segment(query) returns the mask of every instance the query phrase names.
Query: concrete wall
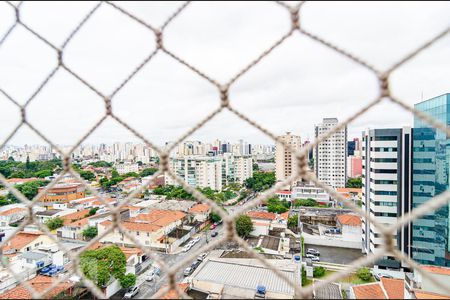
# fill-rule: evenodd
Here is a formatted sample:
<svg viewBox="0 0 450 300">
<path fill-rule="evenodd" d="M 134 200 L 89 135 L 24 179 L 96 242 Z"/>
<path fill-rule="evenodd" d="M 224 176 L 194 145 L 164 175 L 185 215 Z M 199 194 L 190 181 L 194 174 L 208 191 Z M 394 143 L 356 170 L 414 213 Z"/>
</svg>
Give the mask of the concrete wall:
<svg viewBox="0 0 450 300">
<path fill-rule="evenodd" d="M 315 236 L 304 234 L 304 243 L 307 244 L 326 246 L 329 246 L 342 248 L 361 249 L 362 245 L 362 241 L 351 241 L 340 239 L 331 239 L 333 238 Z"/>
</svg>

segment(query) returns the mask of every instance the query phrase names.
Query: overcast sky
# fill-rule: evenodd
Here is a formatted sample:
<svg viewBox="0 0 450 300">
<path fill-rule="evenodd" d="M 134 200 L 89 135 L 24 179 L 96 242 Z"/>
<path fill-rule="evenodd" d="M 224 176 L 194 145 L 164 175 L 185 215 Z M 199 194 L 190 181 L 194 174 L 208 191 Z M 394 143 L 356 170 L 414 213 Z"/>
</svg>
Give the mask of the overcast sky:
<svg viewBox="0 0 450 300">
<path fill-rule="evenodd" d="M 347 118 L 377 95 L 377 80 L 369 71 L 337 53 L 300 34 L 296 33 L 235 83 L 230 90 L 231 103 L 237 109 L 277 135 L 289 131 L 301 135 L 302 139 L 313 139 L 313 126 L 325 117 Z M 270 2 L 208 3 L 194 2 L 167 27 L 163 41 L 168 49 L 219 82 L 226 82 L 291 28 L 289 13 L 278 5 Z M 306 3 L 302 9 L 301 20 L 304 28 L 364 59 L 379 69 L 385 69 L 450 25 L 450 2 L 355 3 L 322 2 Z M 219 94 L 214 86 L 164 53 L 158 53 L 113 99 L 114 112 L 149 139 L 159 145 L 176 139 L 219 105 Z M 67 46 L 63 56 L 67 65 L 104 94 L 110 94 L 155 48 L 154 36 L 149 30 L 104 3 Z M 72 145 L 104 114 L 104 104 L 100 98 L 61 68 L 52 80 L 30 104 L 27 111 L 29 121 L 57 144 Z M 0 87 L 20 103 L 25 102 L 57 63 L 56 52 L 18 25 L 0 48 Z M 412 105 L 425 99 L 450 92 L 450 34 L 395 72 L 391 81 L 393 93 Z M 59 47 L 84 16 L 96 3 L 25 2 L 21 9 L 21 21 Z M 272 143 L 266 136 L 229 113 L 225 111 L 189 138 L 209 141 L 218 138 L 234 142 L 241 138 L 252 143 Z M 349 126 L 349 138 L 358 137 L 366 127 L 395 127 L 412 125 L 413 116 L 391 103 L 386 102 L 373 109 Z M 178 2 L 156 3 L 121 2 L 116 3 L 157 28 L 182 3 Z M 114 121 L 108 119 L 85 143 L 125 141 L 137 141 L 133 135 Z M 0 94 L 0 144 L 19 122 L 19 110 Z M 0 38 L 14 22 L 14 12 L 6 3 L 0 3 Z M 43 143 L 33 132 L 23 128 L 9 143 L 14 145 Z"/>
</svg>

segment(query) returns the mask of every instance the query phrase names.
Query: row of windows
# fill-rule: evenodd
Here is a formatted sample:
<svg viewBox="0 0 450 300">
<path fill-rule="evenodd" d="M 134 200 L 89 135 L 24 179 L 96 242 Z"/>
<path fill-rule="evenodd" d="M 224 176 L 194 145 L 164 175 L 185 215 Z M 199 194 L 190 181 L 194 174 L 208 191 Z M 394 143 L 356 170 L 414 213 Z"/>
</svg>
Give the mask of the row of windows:
<svg viewBox="0 0 450 300">
<path fill-rule="evenodd" d="M 395 213 L 391 213 L 379 212 L 375 212 L 374 214 L 375 216 L 388 217 L 397 217 L 397 214 Z"/>
<path fill-rule="evenodd" d="M 375 141 L 395 141 L 397 140 L 397 136 L 375 136 Z M 371 139 L 372 141 L 372 138 Z"/>
<path fill-rule="evenodd" d="M 383 206 L 392 207 L 396 207 L 397 205 L 397 203 L 395 202 L 378 201 L 377 201 L 372 202 L 377 206 Z"/>
<path fill-rule="evenodd" d="M 376 180 L 370 179 L 370 181 L 375 183 L 376 184 L 397 184 L 397 181 L 395 180 Z"/>
<path fill-rule="evenodd" d="M 372 151 L 374 150 L 378 152 L 397 152 L 398 147 L 378 147 L 372 148 L 371 146 L 370 150 Z"/>
<path fill-rule="evenodd" d="M 375 191 L 375 195 L 386 195 L 395 196 L 397 195 L 397 191 Z"/>
<path fill-rule="evenodd" d="M 387 163 L 395 163 L 397 162 L 397 158 L 374 158 L 372 159 L 371 157 L 370 161 L 374 162 Z"/>
<path fill-rule="evenodd" d="M 397 172 L 397 170 L 381 169 L 376 169 L 370 168 L 370 171 L 375 173 L 388 174 L 396 174 Z"/>
</svg>

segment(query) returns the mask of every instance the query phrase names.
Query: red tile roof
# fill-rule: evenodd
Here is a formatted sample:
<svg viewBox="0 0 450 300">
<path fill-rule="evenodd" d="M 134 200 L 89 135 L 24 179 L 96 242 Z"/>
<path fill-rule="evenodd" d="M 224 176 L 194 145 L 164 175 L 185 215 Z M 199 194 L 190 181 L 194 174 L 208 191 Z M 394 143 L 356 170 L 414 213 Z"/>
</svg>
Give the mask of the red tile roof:
<svg viewBox="0 0 450 300">
<path fill-rule="evenodd" d="M 277 192 L 276 193 L 276 194 L 291 195 L 291 191 L 279 191 Z"/>
<path fill-rule="evenodd" d="M 443 275 L 447 275 L 450 276 L 450 268 L 446 267 L 435 266 L 427 265 L 423 265 L 421 268 L 426 271 L 430 272 L 431 273 Z"/>
<path fill-rule="evenodd" d="M 336 191 L 340 193 L 362 193 L 362 188 L 337 188 Z"/>
<path fill-rule="evenodd" d="M 23 208 L 11 208 L 13 209 L 9 209 L 2 212 L 0 212 L 0 216 L 8 216 L 13 214 L 22 213 L 20 212 L 26 213 L 27 209 Z"/>
<path fill-rule="evenodd" d="M 62 216 L 60 218 L 64 220 L 64 225 L 67 225 L 75 221 L 85 218 L 86 215 L 88 215 L 90 210 L 89 209 L 86 209 Z"/>
<path fill-rule="evenodd" d="M 381 277 L 381 281 L 389 299 L 403 299 L 404 297 L 404 288 L 405 290 L 404 284 L 404 280 L 400 279 L 394 279 Z"/>
<path fill-rule="evenodd" d="M 448 296 L 431 292 L 415 289 L 413 291 L 416 298 L 417 299 L 450 299 L 450 296 Z"/>
<path fill-rule="evenodd" d="M 376 283 L 372 283 L 354 286 L 352 286 L 353 291 L 356 299 L 388 299 L 380 284 L 378 282 Z"/>
<path fill-rule="evenodd" d="M 37 276 L 30 280 L 28 282 L 35 291 L 39 293 L 43 292 L 49 288 L 56 280 L 56 278 L 41 275 L 37 275 Z M 0 299 L 31 299 L 32 297 L 31 293 L 27 289 L 21 285 L 7 291 L 0 295 Z M 67 290 L 75 284 L 71 282 L 62 282 L 59 284 L 44 295 L 45 298 L 52 298 L 56 296 L 62 292 Z"/>
<path fill-rule="evenodd" d="M 25 232 L 21 231 L 23 232 L 19 232 L 7 242 L 6 246 L 3 248 L 3 252 L 14 249 L 19 250 L 29 244 L 42 235 L 42 233 L 40 232 L 33 233 Z"/>
<path fill-rule="evenodd" d="M 352 214 L 345 214 L 337 216 L 338 221 L 343 225 L 354 226 L 359 226 L 362 224 L 360 216 Z"/>
<path fill-rule="evenodd" d="M 122 222 L 123 227 L 128 230 L 133 231 L 149 232 L 153 232 L 157 231 L 162 228 L 161 227 L 153 224 L 142 223 L 132 222 Z M 112 222 L 108 220 L 101 222 L 100 225 L 107 227 L 111 226 Z"/>
<path fill-rule="evenodd" d="M 211 208 L 208 205 L 204 204 L 200 203 L 202 204 L 197 204 L 190 208 L 189 211 L 191 213 L 202 213 L 206 212 Z"/>
<path fill-rule="evenodd" d="M 186 215 L 185 213 L 180 211 L 160 210 L 154 210 L 147 214 L 140 214 L 135 217 L 129 219 L 132 222 L 137 222 L 157 225 L 163 227 L 180 220 L 184 218 Z"/>
<path fill-rule="evenodd" d="M 22 183 L 34 181 L 39 180 L 39 178 L 11 178 L 6 180 L 8 181 L 6 182 L 13 184 L 18 183 Z"/>
<path fill-rule="evenodd" d="M 246 214 L 251 218 L 260 219 L 275 220 L 276 216 L 274 213 L 267 212 L 261 211 L 250 211 Z"/>
</svg>

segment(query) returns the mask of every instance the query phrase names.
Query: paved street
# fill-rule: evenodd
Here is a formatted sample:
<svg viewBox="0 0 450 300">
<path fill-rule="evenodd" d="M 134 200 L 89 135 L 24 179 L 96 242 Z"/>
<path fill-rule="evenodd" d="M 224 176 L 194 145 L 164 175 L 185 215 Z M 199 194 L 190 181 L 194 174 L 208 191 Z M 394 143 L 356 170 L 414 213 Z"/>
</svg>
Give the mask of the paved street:
<svg viewBox="0 0 450 300">
<path fill-rule="evenodd" d="M 163 285 L 167 284 L 167 275 L 162 272 L 160 276 L 156 276 L 154 281 L 150 282 L 145 281 L 145 277 L 146 271 L 138 277 L 137 282 L 140 286 L 140 290 L 135 298 L 141 299 L 145 298 L 149 298 L 160 289 Z M 196 235 L 201 237 L 200 241 L 193 246 L 188 252 L 181 252 L 178 254 L 168 254 L 158 253 L 161 259 L 169 266 L 171 266 L 183 260 L 187 256 L 201 247 L 206 244 L 206 240 L 204 232 L 202 232 Z M 214 231 L 218 231 L 219 235 L 213 238 L 212 239 L 210 235 L 212 230 L 208 230 L 208 240 L 214 240 L 219 238 L 223 236 L 222 224 L 212 231 Z M 177 282 L 181 282 L 184 278 L 183 273 L 184 270 L 180 270 L 177 274 L 176 278 Z M 185 244 L 190 241 L 189 239 Z"/>
</svg>

